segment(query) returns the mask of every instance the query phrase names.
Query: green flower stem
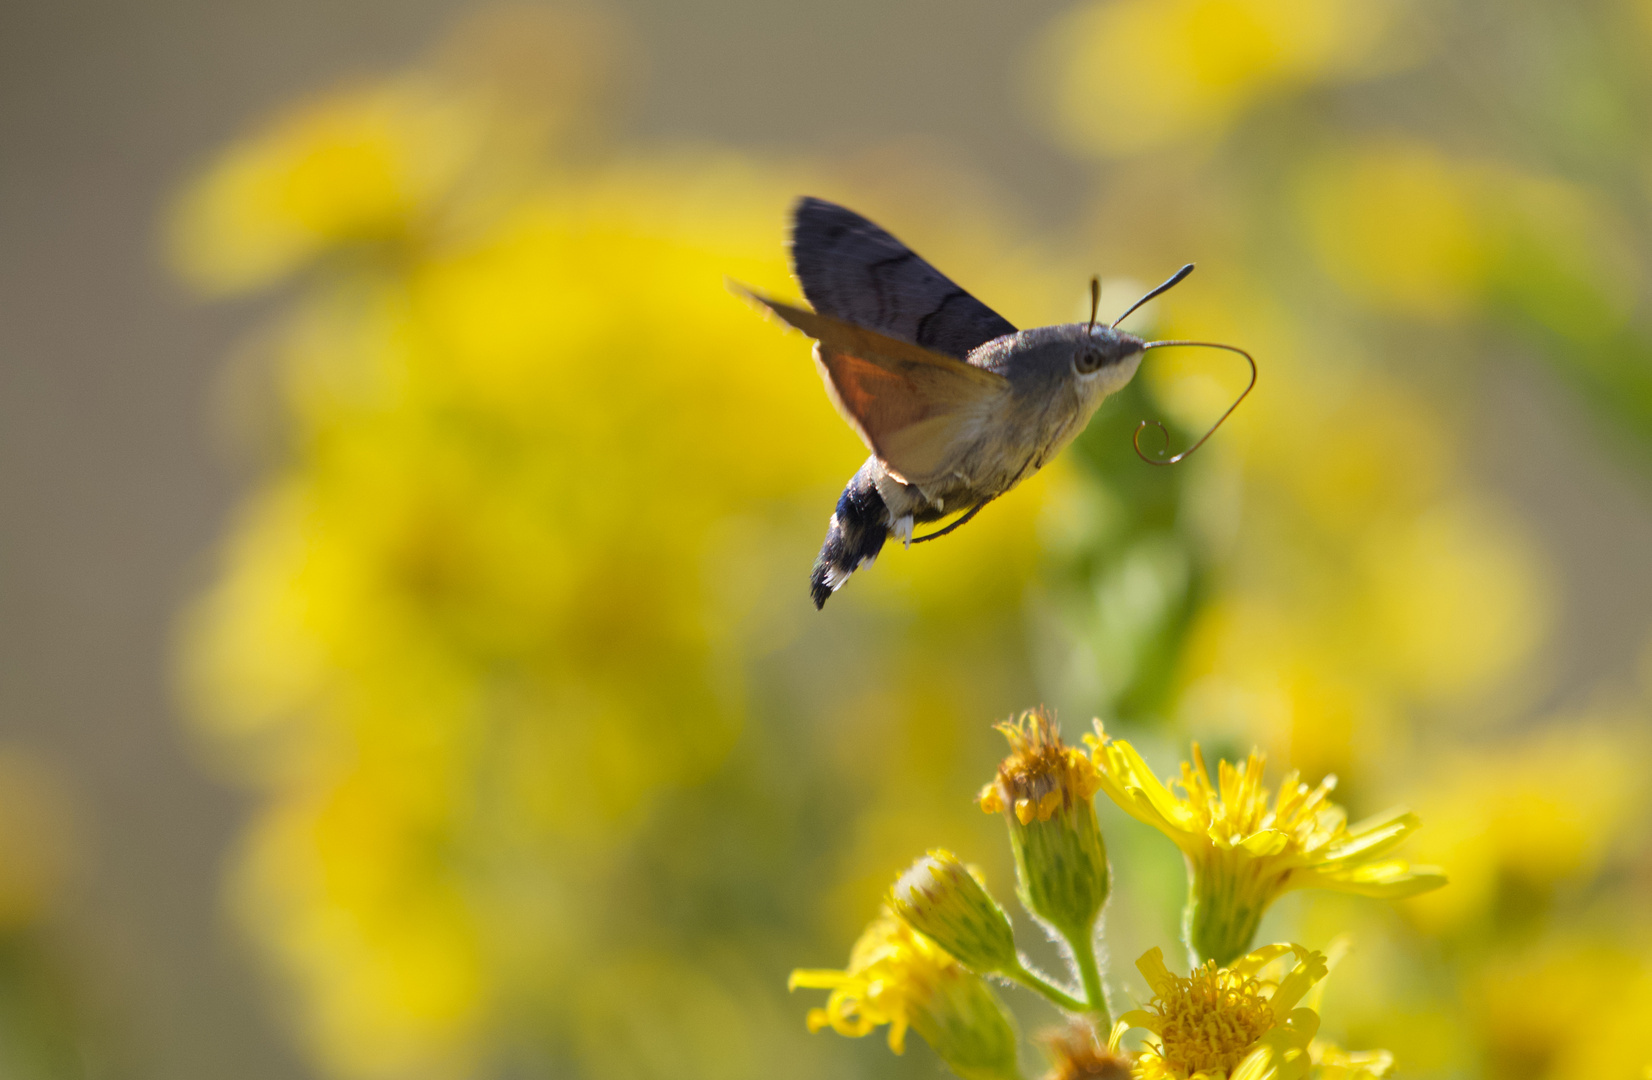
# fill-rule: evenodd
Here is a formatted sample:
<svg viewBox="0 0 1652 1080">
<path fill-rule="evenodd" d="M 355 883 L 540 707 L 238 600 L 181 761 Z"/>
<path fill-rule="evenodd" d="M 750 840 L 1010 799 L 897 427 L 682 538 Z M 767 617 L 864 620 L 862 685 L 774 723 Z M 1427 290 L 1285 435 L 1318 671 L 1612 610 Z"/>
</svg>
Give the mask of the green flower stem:
<svg viewBox="0 0 1652 1080">
<path fill-rule="evenodd" d="M 1098 962 L 1096 956 L 1092 934 L 1079 938 L 1068 938 L 1079 971 L 1088 1005 L 1084 1011 L 1096 1019 L 1098 1031 L 1107 1032 L 1112 1025 Z"/>
<path fill-rule="evenodd" d="M 1267 890 L 1239 867 L 1219 859 L 1197 864 L 1189 860 L 1190 889 L 1183 921 L 1183 932 L 1195 966 L 1209 960 L 1225 967 L 1250 951 L 1269 897 Z"/>
<path fill-rule="evenodd" d="M 1066 993 L 1024 965 L 1014 969 L 1007 969 L 1001 972 L 1003 976 L 1020 985 L 1039 994 L 1060 1008 L 1073 1013 L 1082 1014 L 1090 1011 L 1086 1003 Z"/>
</svg>

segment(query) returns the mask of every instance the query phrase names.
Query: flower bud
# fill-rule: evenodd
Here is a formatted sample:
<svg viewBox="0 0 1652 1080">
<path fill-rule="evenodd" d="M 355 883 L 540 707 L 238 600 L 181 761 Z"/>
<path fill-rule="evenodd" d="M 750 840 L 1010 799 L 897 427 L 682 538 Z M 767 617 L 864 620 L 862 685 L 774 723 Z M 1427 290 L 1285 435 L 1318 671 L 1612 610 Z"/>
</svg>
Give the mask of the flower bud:
<svg viewBox="0 0 1652 1080">
<path fill-rule="evenodd" d="M 932 995 L 912 1011 L 912 1025 L 954 1074 L 966 1080 L 1020 1080 L 1017 1029 L 998 997 L 981 978 L 957 966 L 949 977 L 939 980 Z"/>
<path fill-rule="evenodd" d="M 1026 712 L 1018 721 L 997 726 L 1010 742 L 1011 752 L 999 767 L 996 779 L 984 788 L 978 801 L 985 812 L 1003 812 L 1009 829 L 1018 877 L 1018 895 L 1026 909 L 1072 942 L 1088 941 L 1109 892 L 1109 874 L 1105 847 L 1091 799 L 1099 788 L 1098 770 L 1081 750 L 1064 746 L 1052 717 L 1041 709 Z"/>
<path fill-rule="evenodd" d="M 897 881 L 891 890 L 890 905 L 910 927 L 933 940 L 962 964 L 983 976 L 1020 970 L 1011 923 L 1001 906 L 987 893 L 982 882 L 949 851 L 936 848 L 917 861 Z"/>
</svg>

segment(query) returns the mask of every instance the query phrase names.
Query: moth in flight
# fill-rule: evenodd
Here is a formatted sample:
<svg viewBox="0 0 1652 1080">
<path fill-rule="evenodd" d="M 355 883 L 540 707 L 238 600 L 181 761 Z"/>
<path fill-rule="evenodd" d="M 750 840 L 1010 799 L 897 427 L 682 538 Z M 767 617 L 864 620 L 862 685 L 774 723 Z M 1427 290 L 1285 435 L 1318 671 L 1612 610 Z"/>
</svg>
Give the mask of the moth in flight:
<svg viewBox="0 0 1652 1080">
<path fill-rule="evenodd" d="M 1115 328 L 1130 312 L 1188 276 L 1191 263 L 1133 305 L 1110 326 L 1095 323 L 1100 282 L 1091 282 L 1091 321 L 1019 330 L 872 222 L 834 203 L 806 196 L 793 208 L 791 262 L 812 312 L 733 286 L 816 341 L 813 355 L 832 403 L 872 452 L 841 494 L 809 581 L 817 609 L 861 567 L 870 566 L 890 536 L 909 545 L 946 535 L 1040 468 L 1082 431 L 1103 400 L 1129 383 L 1147 350 L 1174 345 L 1196 345 L 1236 351 L 1251 363 L 1251 382 L 1217 422 L 1218 427 L 1255 383 L 1255 361 L 1237 347 L 1206 342 L 1146 341 Z M 960 513 L 947 527 L 915 538 L 915 526 Z M 1216 427 L 1173 458 L 1145 459 L 1157 465 L 1178 462 L 1208 438 Z"/>
</svg>

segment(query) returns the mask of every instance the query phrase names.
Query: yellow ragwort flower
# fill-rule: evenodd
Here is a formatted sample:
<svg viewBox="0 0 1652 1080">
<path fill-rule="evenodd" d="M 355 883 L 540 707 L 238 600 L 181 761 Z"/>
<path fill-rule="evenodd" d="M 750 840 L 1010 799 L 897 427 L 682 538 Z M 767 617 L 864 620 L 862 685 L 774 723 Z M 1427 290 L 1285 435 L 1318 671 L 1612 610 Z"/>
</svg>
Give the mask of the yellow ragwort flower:
<svg viewBox="0 0 1652 1080">
<path fill-rule="evenodd" d="M 1133 1027 L 1149 1030 L 1153 1036 L 1137 1059 L 1136 1074 L 1139 1080 L 1288 1080 L 1307 1076 L 1311 1063 L 1309 1046 L 1319 1024 L 1318 1014 L 1297 1003 L 1328 972 L 1325 956 L 1296 945 L 1270 945 L 1249 954 L 1227 968 L 1208 961 L 1183 978 L 1167 970 L 1160 948 L 1148 951 L 1136 963 L 1155 995 L 1147 1007 L 1125 1013 L 1114 1028 L 1109 1046 L 1116 1051 L 1124 1033 Z M 1293 954 L 1297 962 L 1279 978 L 1269 978 L 1265 973 Z"/>
<path fill-rule="evenodd" d="M 1198 744 L 1192 746 L 1193 763 L 1182 762 L 1178 796 L 1158 779 L 1130 743 L 1109 738 L 1098 723 L 1096 736 L 1088 737 L 1102 788 L 1124 811 L 1165 833 L 1183 852 L 1189 868 L 1190 890 L 1186 922 L 1188 942 L 1198 960 L 1231 961 L 1249 948 L 1262 915 L 1278 896 L 1293 889 L 1320 888 L 1380 898 L 1407 897 L 1445 884 L 1443 872 L 1386 856 L 1421 824 L 1414 813 L 1397 809 L 1349 826 L 1344 809 L 1328 800 L 1336 779 L 1330 775 L 1312 790 L 1292 771 L 1274 794 L 1263 784 L 1264 755 L 1253 751 L 1242 769 L 1221 760 L 1216 785 L 1212 785 Z"/>
<path fill-rule="evenodd" d="M 1101 782 L 1096 768 L 1079 748 L 1064 746 L 1053 718 L 1042 709 L 1032 709 L 1016 720 L 994 726 L 1010 742 L 1011 754 L 1002 761 L 996 778 L 982 789 L 978 801 L 984 812 L 995 813 L 1011 808 L 1021 825 L 1048 820 L 1056 813 L 1091 801 Z"/>
<path fill-rule="evenodd" d="M 825 1007 L 810 1010 L 806 1019 L 811 1032 L 828 1027 L 845 1036 L 861 1037 L 888 1023 L 888 1043 L 895 1054 L 903 1053 L 907 1028 L 915 1029 L 957 1075 L 967 1080 L 1010 1080 L 1020 1076 L 1016 1061 L 1017 1035 L 1011 1019 L 987 983 L 887 909 L 869 925 L 853 947 L 847 970 L 799 969 L 792 971 L 787 988 L 807 987 L 832 990 Z"/>
</svg>

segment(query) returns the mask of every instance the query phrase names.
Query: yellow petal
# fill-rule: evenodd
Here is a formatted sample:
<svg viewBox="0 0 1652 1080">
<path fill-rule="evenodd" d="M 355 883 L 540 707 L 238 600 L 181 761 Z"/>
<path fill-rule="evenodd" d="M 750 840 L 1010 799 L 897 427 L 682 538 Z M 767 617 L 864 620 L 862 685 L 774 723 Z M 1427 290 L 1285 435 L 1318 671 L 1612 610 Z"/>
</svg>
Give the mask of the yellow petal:
<svg viewBox="0 0 1652 1080">
<path fill-rule="evenodd" d="M 1156 994 L 1176 985 L 1176 978 L 1168 969 L 1164 961 L 1162 949 L 1155 947 L 1142 955 L 1136 962 L 1136 966 Z"/>
<path fill-rule="evenodd" d="M 1283 1020 L 1289 1015 L 1296 1015 L 1291 1011 L 1314 984 L 1324 978 L 1328 970 L 1325 957 L 1321 954 L 1295 946 L 1293 950 L 1299 958 L 1299 963 L 1280 983 L 1270 1001 L 1277 1019 Z M 1313 1015 L 1311 1010 L 1295 1010 Z"/>
<path fill-rule="evenodd" d="M 1267 964 L 1294 951 L 1296 947 L 1288 944 L 1271 944 L 1257 949 L 1229 966 L 1231 970 L 1244 976 L 1254 976 Z"/>
<path fill-rule="evenodd" d="M 903 1015 L 892 1019 L 888 1039 L 888 1045 L 892 1052 L 898 1055 L 904 1054 L 904 1040 L 907 1029 L 907 1023 Z"/>
<path fill-rule="evenodd" d="M 1230 1080 L 1300 1080 L 1308 1075 L 1311 1065 L 1309 1044 L 1318 1027 L 1318 1016 L 1310 1010 L 1300 1009 L 1294 1012 L 1283 1026 L 1272 1029 L 1259 1040 L 1257 1046 L 1240 1062 L 1231 1075 Z"/>
<path fill-rule="evenodd" d="M 1441 887 L 1447 883 L 1446 875 L 1439 868 L 1430 866 L 1413 866 L 1405 860 L 1395 859 L 1373 864 L 1365 864 L 1343 869 L 1326 869 L 1306 868 L 1293 872 L 1285 889 L 1319 888 L 1375 898 L 1394 899 L 1412 896 Z"/>
<path fill-rule="evenodd" d="M 821 969 L 793 969 L 788 978 L 788 990 L 794 990 L 798 988 L 823 988 L 832 989 L 842 985 L 849 979 L 847 973 L 839 970 Z"/>
<path fill-rule="evenodd" d="M 1190 810 L 1164 786 L 1133 746 L 1126 742 L 1116 741 L 1109 745 L 1119 756 L 1127 766 L 1130 784 L 1144 796 L 1156 815 L 1160 817 L 1166 825 L 1186 833 L 1192 823 Z"/>
<path fill-rule="evenodd" d="M 1114 1024 L 1107 1043 L 1107 1048 L 1110 1053 L 1117 1053 L 1123 1036 L 1134 1024 L 1130 1022 L 1130 1017 L 1134 1014 L 1144 1012 L 1140 1010 L 1133 1010 L 1124 1015 Z"/>
<path fill-rule="evenodd" d="M 1264 830 L 1244 838 L 1239 845 L 1251 857 L 1266 857 L 1278 854 L 1286 850 L 1291 845 L 1292 837 L 1286 833 L 1275 830 Z"/>
<path fill-rule="evenodd" d="M 1148 1030 L 1156 1035 L 1162 1035 L 1162 1019 L 1155 1013 L 1147 1010 L 1135 1009 L 1123 1013 L 1114 1028 L 1113 1039 L 1121 1038 L 1124 1032 L 1133 1028 Z"/>
</svg>

